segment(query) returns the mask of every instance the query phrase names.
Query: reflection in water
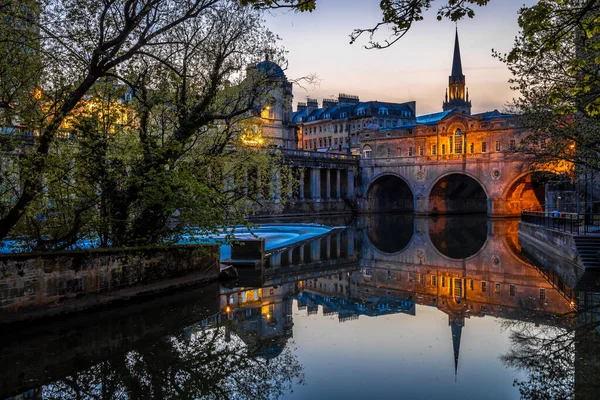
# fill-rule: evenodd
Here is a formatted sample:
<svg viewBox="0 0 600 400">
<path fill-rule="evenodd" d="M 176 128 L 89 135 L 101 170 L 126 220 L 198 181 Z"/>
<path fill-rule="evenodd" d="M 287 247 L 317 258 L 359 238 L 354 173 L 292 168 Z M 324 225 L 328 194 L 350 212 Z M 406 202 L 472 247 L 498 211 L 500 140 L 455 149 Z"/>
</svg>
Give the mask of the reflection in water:
<svg viewBox="0 0 600 400">
<path fill-rule="evenodd" d="M 556 318 L 553 325 L 540 327 L 516 321 L 506 322 L 506 326 L 512 330 L 511 339 L 512 348 L 502 358 L 506 366 L 523 370 L 527 373 L 527 378 L 514 382 L 518 386 L 522 398 L 530 399 L 549 398 L 600 399 L 600 384 L 598 380 L 600 369 L 600 273 L 588 270 L 574 288 L 577 301 L 574 311 Z"/>
<path fill-rule="evenodd" d="M 95 313 L 33 329 L 22 335 L 3 334 L 0 363 L 16 367 L 0 369 L 0 399 L 28 392 L 30 398 L 210 398 L 347 397 L 396 398 L 399 384 L 407 398 L 463 398 L 475 392 L 493 398 L 571 398 L 576 391 L 581 398 L 597 398 L 598 344 L 599 298 L 595 276 L 587 278 L 570 292 L 579 293 L 580 305 L 574 309 L 563 291 L 557 291 L 547 277 L 519 257 L 514 221 L 491 221 L 468 218 L 442 218 L 434 219 L 379 215 L 358 220 L 355 229 L 340 230 L 271 255 L 266 271 L 245 271 L 227 287 L 210 286 L 103 313 Z M 518 390 L 511 385 L 516 377 Z"/>
<path fill-rule="evenodd" d="M 379 251 L 386 253 L 396 253 L 401 251 L 408 246 L 413 235 L 414 225 L 414 215 L 410 214 L 372 214 L 374 215 L 363 216 L 363 220 L 368 238 L 372 245 L 376 247 Z"/>
<path fill-rule="evenodd" d="M 449 216 L 433 218 L 429 220 L 429 233 L 432 243 L 439 252 L 448 257 L 454 259 L 462 259 L 470 257 L 476 254 L 483 246 L 487 238 L 487 217 L 484 215 L 472 215 L 468 216 Z"/>
</svg>

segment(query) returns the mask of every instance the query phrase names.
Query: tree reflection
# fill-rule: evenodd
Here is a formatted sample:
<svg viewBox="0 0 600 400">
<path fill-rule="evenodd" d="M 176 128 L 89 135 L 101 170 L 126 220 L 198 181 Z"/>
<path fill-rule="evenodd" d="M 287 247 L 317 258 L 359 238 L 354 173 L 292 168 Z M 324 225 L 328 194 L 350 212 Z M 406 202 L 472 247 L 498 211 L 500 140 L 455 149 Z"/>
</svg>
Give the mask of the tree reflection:
<svg viewBox="0 0 600 400">
<path fill-rule="evenodd" d="M 190 331 L 178 337 L 166 337 L 156 343 L 111 359 L 47 385 L 42 390 L 43 399 L 190 399 L 197 398 L 220 399 L 245 398 L 261 399 L 278 398 L 291 391 L 294 385 L 303 383 L 304 376 L 302 366 L 289 348 L 284 349 L 276 358 L 266 360 L 258 356 L 251 345 L 246 345 L 238 336 L 228 334 L 226 327 L 204 329 L 194 332 Z"/>
<path fill-rule="evenodd" d="M 506 322 L 511 330 L 511 350 L 501 358 L 506 366 L 526 372 L 527 378 L 523 380 L 516 379 L 513 385 L 518 386 L 522 399 L 600 399 L 600 383 L 598 379 L 600 371 L 600 324 L 597 305 L 591 306 L 584 304 L 575 311 L 541 326 L 528 322 Z"/>
</svg>

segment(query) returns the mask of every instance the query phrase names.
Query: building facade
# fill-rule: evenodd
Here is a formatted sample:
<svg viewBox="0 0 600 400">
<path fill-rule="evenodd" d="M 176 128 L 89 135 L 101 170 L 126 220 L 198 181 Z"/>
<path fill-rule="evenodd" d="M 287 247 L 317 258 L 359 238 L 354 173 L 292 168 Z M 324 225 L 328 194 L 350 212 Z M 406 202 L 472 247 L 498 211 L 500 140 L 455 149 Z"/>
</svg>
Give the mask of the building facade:
<svg viewBox="0 0 600 400">
<path fill-rule="evenodd" d="M 339 94 L 338 99 L 324 99 L 320 108 L 317 99 L 309 99 L 305 102 L 298 103 L 298 109 L 293 115 L 293 121 L 297 126 L 299 148 L 311 151 L 326 151 L 346 153 L 359 151 L 361 137 L 360 133 L 367 129 L 388 129 L 401 127 L 414 124 L 416 120 L 416 102 L 396 103 L 373 101 L 361 102 L 358 96 L 345 94 Z"/>
</svg>

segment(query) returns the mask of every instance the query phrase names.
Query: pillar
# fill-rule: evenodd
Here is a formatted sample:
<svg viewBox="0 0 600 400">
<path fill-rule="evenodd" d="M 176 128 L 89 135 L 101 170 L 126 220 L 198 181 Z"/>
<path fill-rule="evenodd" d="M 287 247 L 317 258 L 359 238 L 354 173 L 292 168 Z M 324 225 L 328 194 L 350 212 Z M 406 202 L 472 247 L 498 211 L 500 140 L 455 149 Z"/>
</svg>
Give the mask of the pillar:
<svg viewBox="0 0 600 400">
<path fill-rule="evenodd" d="M 321 188 L 320 173 L 320 169 L 316 168 L 312 168 L 311 171 L 311 178 L 310 182 L 311 186 L 311 197 L 313 201 L 318 202 L 320 200 Z"/>
<path fill-rule="evenodd" d="M 304 168 L 300 168 L 299 171 L 299 198 L 300 200 L 304 200 L 305 184 L 305 170 Z"/>
<path fill-rule="evenodd" d="M 326 237 L 326 257 L 327 259 L 331 259 L 331 235 L 330 235 Z"/>
<path fill-rule="evenodd" d="M 347 196 L 348 198 L 352 198 L 355 196 L 354 187 L 354 171 L 349 170 L 348 173 L 348 179 L 347 183 L 348 187 L 347 192 Z"/>
<path fill-rule="evenodd" d="M 326 199 L 330 199 L 331 197 L 331 171 L 332 170 L 328 169 L 326 171 L 326 183 L 325 181 L 326 187 Z"/>
<path fill-rule="evenodd" d="M 335 171 L 336 175 L 336 180 L 335 197 L 336 199 L 340 199 L 341 197 L 341 170 L 338 169 Z"/>
<path fill-rule="evenodd" d="M 287 184 L 288 198 L 290 201 L 293 197 L 293 191 L 294 187 L 293 182 L 293 172 L 292 168 L 289 168 L 287 175 Z"/>
<path fill-rule="evenodd" d="M 272 191 L 271 200 L 276 203 L 279 203 L 281 194 L 281 173 L 278 167 L 273 167 L 272 172 L 272 179 L 271 183 L 272 187 Z"/>
<path fill-rule="evenodd" d="M 347 252 L 348 256 L 353 256 L 354 252 L 355 233 L 353 229 L 348 229 L 347 232 Z"/>
<path fill-rule="evenodd" d="M 304 258 L 305 248 L 305 244 L 301 245 L 299 251 L 299 263 L 304 263 Z"/>
<path fill-rule="evenodd" d="M 318 239 L 311 242 L 310 246 L 311 254 L 311 261 L 319 261 L 320 259 L 320 253 L 321 241 L 322 240 Z"/>
</svg>

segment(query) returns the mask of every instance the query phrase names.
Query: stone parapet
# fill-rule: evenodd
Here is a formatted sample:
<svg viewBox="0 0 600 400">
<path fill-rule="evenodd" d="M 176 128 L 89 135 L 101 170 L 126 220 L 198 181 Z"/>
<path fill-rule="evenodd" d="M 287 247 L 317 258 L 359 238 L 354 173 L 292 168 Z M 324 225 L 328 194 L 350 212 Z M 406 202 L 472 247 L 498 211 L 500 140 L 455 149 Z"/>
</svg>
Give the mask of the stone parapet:
<svg viewBox="0 0 600 400">
<path fill-rule="evenodd" d="M 0 324 L 27 320 L 81 310 L 109 303 L 126 300 L 139 296 L 151 294 L 178 287 L 218 278 L 219 272 L 219 248 L 215 245 L 157 247 L 153 248 L 109 249 L 4 255 L 0 256 Z"/>
</svg>

